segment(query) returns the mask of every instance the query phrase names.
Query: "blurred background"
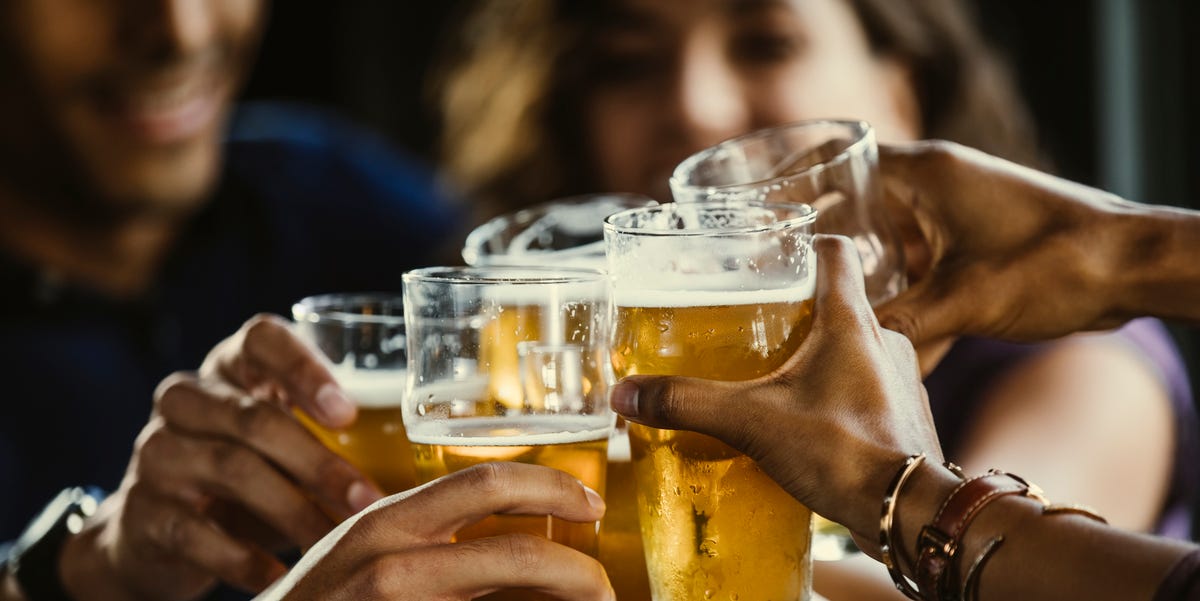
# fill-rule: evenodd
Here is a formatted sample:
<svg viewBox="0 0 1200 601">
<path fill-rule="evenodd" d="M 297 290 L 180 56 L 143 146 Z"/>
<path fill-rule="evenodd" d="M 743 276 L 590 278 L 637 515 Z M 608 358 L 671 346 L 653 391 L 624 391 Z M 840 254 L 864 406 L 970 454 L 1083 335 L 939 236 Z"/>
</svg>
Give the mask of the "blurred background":
<svg viewBox="0 0 1200 601">
<path fill-rule="evenodd" d="M 1143 201 L 1196 207 L 1200 199 L 1200 143 L 1200 115 L 1187 109 L 1200 106 L 1200 102 L 1200 3 L 1190 0 L 973 0 L 979 21 L 994 43 L 1015 66 L 1023 92 L 1036 115 L 1043 144 L 1061 175 Z M 429 60 L 444 39 L 446 30 L 464 4 L 464 0 L 448 0 L 432 3 L 406 3 L 377 0 L 346 0 L 337 3 L 294 0 L 276 2 L 258 67 L 247 92 L 248 97 L 298 100 L 331 107 L 382 133 L 415 155 L 431 159 L 436 120 L 423 91 Z"/>
<path fill-rule="evenodd" d="M 1142 201 L 1200 208 L 1200 86 L 1200 3 L 1193 0 L 973 0 L 978 20 L 994 44 L 1014 65 L 1022 91 L 1033 110 L 1043 147 L 1060 175 Z M 425 89 L 431 60 L 468 0 L 411 3 L 380 0 L 346 0 L 334 3 L 311 0 L 276 1 L 260 59 L 245 96 L 254 99 L 287 99 L 329 107 L 381 133 L 418 158 L 434 163 L 437 117 Z M 1200 381 L 1200 337 L 1193 331 L 1175 330 L 1190 360 L 1194 381 Z"/>
</svg>

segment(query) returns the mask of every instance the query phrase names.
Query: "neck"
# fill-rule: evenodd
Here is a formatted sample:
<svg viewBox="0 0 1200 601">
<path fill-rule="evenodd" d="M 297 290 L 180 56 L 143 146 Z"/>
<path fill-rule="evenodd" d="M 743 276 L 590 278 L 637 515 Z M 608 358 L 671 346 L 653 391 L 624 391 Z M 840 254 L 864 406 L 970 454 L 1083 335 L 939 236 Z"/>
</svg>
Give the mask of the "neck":
<svg viewBox="0 0 1200 601">
<path fill-rule="evenodd" d="M 101 223 L 76 220 L 41 209 L 37 202 L 8 195 L 0 189 L 0 245 L 16 257 L 55 274 L 67 281 L 83 285 L 113 298 L 127 299 L 136 297 L 148 290 L 183 221 L 180 215 L 134 215 L 118 220 Z"/>
</svg>

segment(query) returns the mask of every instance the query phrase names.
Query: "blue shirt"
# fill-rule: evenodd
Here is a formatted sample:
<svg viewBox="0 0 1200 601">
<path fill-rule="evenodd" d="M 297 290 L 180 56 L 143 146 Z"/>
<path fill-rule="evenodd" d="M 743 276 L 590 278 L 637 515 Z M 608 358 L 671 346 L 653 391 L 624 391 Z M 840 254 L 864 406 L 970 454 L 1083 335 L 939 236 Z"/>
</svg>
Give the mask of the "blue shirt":
<svg viewBox="0 0 1200 601">
<path fill-rule="evenodd" d="M 135 438 L 149 419 L 154 387 L 172 371 L 197 369 L 208 350 L 259 311 L 288 315 L 291 303 L 307 295 L 336 291 L 399 290 L 402 271 L 436 262 L 466 221 L 442 196 L 429 170 L 399 156 L 381 141 L 324 114 L 295 108 L 262 105 L 244 107 L 234 121 L 226 148 L 226 163 L 219 189 L 178 240 L 149 293 L 134 301 L 117 301 L 51 277 L 0 252 L 0 468 L 0 541 L 13 539 L 46 502 L 65 486 L 91 483 L 114 491 L 127 467 Z"/>
</svg>

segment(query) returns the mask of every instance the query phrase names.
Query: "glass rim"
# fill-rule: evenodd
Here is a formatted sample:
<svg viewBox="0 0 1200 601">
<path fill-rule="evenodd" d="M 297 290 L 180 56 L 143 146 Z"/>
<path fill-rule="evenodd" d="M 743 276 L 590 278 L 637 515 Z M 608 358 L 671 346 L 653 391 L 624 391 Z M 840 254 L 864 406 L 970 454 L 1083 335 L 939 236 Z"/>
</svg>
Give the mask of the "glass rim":
<svg viewBox="0 0 1200 601">
<path fill-rule="evenodd" d="M 669 181 L 671 187 L 692 190 L 741 190 L 760 187 L 807 175 L 846 161 L 854 154 L 860 153 L 874 132 L 874 128 L 865 120 L 818 119 L 797 121 L 760 129 L 724 140 L 715 145 L 699 151 L 683 160 L 673 171 Z M 684 171 L 693 171 L 697 164 L 728 148 L 758 139 L 770 137 L 780 132 L 794 130 L 830 126 L 844 127 L 856 130 L 856 134 L 847 146 L 829 159 L 796 172 L 742 183 L 711 185 L 703 185 L 684 182 L 681 176 Z"/>
<path fill-rule="evenodd" d="M 606 234 L 643 236 L 648 237 L 703 237 L 749 235 L 773 232 L 813 224 L 820 212 L 809 204 L 785 202 L 766 202 L 746 200 L 717 199 L 682 203 L 674 202 L 661 204 L 656 206 L 631 209 L 612 215 L 605 219 L 604 228 Z M 724 228 L 694 229 L 649 229 L 617 224 L 617 220 L 638 213 L 674 210 L 682 206 L 701 209 L 710 208 L 714 209 L 744 206 L 762 208 L 770 210 L 782 209 L 801 212 L 798 216 L 780 220 L 764 225 Z"/>
<path fill-rule="evenodd" d="M 451 266 L 419 268 L 404 273 L 402 279 L 405 284 L 431 282 L 460 285 L 516 285 L 520 286 L 537 285 L 604 283 L 607 277 L 606 273 L 600 270 L 580 267 L 559 267 L 503 265 L 489 265 L 485 266 Z M 536 274 L 532 278 L 522 274 Z"/>
<path fill-rule="evenodd" d="M 661 203 L 652 197 L 637 193 L 619 192 L 606 193 L 602 192 L 575 195 L 553 199 L 494 217 L 472 229 L 464 241 L 461 256 L 470 264 L 484 257 L 506 256 L 510 253 L 498 254 L 482 253 L 488 239 L 512 224 L 529 225 L 539 218 L 548 214 L 549 210 L 561 206 L 582 206 L 599 199 L 618 199 L 625 201 L 644 203 L 640 206 L 654 206 Z M 544 254 L 570 252 L 572 248 L 556 251 L 539 251 Z M 628 208 L 635 208 L 631 204 Z"/>
<path fill-rule="evenodd" d="M 325 322 L 348 324 L 359 324 L 366 323 L 390 325 L 404 325 L 403 315 L 390 315 L 366 314 L 336 309 L 322 308 L 336 304 L 342 306 L 359 302 L 364 303 L 386 301 L 395 303 L 400 307 L 404 306 L 402 293 L 392 292 L 354 292 L 352 293 L 328 293 L 305 297 L 292 304 L 293 321 L 315 324 Z"/>
</svg>

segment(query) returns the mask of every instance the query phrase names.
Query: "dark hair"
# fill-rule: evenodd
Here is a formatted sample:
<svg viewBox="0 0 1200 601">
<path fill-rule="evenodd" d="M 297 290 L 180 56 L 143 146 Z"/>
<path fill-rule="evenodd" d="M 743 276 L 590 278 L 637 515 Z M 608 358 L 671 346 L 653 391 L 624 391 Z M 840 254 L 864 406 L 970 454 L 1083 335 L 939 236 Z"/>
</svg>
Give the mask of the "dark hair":
<svg viewBox="0 0 1200 601">
<path fill-rule="evenodd" d="M 442 159 L 449 174 L 468 196 L 478 201 L 485 217 L 556 197 L 593 191 L 576 114 L 586 83 L 586 33 L 605 0 L 598 3 L 579 0 L 491 0 L 472 5 L 458 39 L 446 50 L 434 88 L 443 122 Z M 859 18 L 874 53 L 902 60 L 911 70 L 921 114 L 922 136 L 956 141 L 1024 164 L 1037 164 L 1038 155 L 1032 124 L 1005 65 L 983 40 L 964 4 L 958 0 L 846 0 Z"/>
</svg>

